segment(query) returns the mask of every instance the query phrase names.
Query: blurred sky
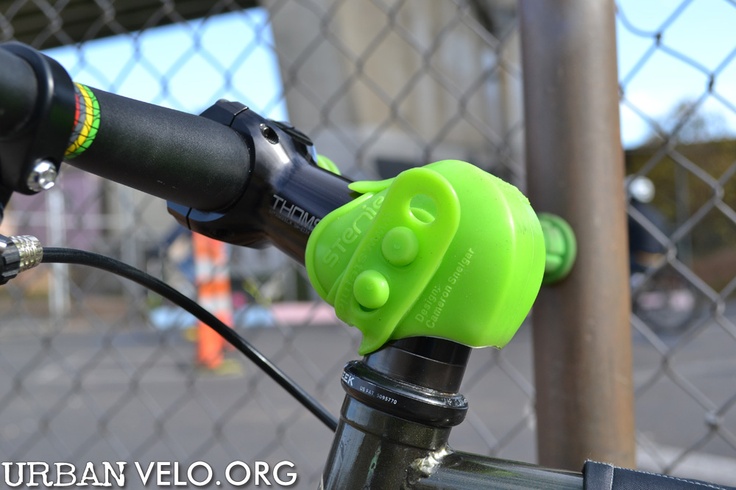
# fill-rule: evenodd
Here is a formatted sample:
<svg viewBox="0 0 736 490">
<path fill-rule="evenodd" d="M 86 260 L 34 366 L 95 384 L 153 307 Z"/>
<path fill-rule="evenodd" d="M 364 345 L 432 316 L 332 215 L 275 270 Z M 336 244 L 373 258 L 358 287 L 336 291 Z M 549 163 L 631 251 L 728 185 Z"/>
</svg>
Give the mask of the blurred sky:
<svg viewBox="0 0 736 490">
<path fill-rule="evenodd" d="M 668 129 L 668 117 L 677 105 L 683 102 L 692 102 L 704 97 L 699 113 L 709 118 L 713 136 L 733 136 L 736 132 L 736 3 L 729 0 L 617 0 L 619 11 L 617 22 L 619 76 L 625 99 L 621 110 L 622 138 L 626 146 L 636 146 L 649 136 L 651 124 L 636 111 L 644 113 Z M 656 34 L 662 33 L 657 47 Z M 709 91 L 711 76 L 714 83 Z"/>
<path fill-rule="evenodd" d="M 264 9 L 253 9 L 183 24 L 151 29 L 139 35 L 134 43 L 131 35 L 88 42 L 82 51 L 67 47 L 49 50 L 48 54 L 60 61 L 77 81 L 127 96 L 191 112 L 200 112 L 218 98 L 238 100 L 267 116 L 282 120 L 288 119 L 282 96 L 278 66 L 274 56 L 272 36 Z M 736 134 L 736 4 L 729 0 L 618 0 L 617 32 L 619 48 L 618 61 L 624 99 L 621 105 L 621 127 L 624 146 L 633 148 L 652 136 L 653 122 L 669 129 L 668 117 L 680 103 L 703 99 L 700 112 L 708 117 L 714 131 L 726 135 Z M 714 83 L 708 93 L 711 75 Z M 168 80 L 162 88 L 161 79 Z"/>
<path fill-rule="evenodd" d="M 264 8 L 254 8 L 189 22 L 150 29 L 138 34 L 106 38 L 87 42 L 81 51 L 72 46 L 46 50 L 47 54 L 58 61 L 68 70 L 75 81 L 133 98 L 194 113 L 200 112 L 220 98 L 240 101 L 264 115 L 276 119 L 287 120 L 278 66 L 273 49 L 273 39 Z"/>
</svg>

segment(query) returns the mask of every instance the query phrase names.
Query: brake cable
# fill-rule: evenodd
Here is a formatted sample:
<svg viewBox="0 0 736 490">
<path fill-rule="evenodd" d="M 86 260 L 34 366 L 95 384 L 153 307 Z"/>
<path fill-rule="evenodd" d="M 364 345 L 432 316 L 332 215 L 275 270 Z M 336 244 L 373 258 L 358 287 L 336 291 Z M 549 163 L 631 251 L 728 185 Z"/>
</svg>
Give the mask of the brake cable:
<svg viewBox="0 0 736 490">
<path fill-rule="evenodd" d="M 71 248 L 48 247 L 43 249 L 42 263 L 57 263 L 83 265 L 109 272 L 132 281 L 143 286 L 175 304 L 194 316 L 214 330 L 256 365 L 329 428 L 333 433 L 337 427 L 337 420 L 330 412 L 242 336 L 196 302 L 161 280 L 123 262 L 100 254 Z"/>
</svg>

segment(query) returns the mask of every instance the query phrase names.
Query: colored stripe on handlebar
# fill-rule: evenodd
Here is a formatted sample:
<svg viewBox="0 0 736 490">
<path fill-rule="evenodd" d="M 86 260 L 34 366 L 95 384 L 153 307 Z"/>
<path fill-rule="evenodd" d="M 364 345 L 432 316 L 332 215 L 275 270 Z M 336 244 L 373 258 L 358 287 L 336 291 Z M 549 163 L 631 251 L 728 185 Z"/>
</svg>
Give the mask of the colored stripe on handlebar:
<svg viewBox="0 0 736 490">
<path fill-rule="evenodd" d="M 65 153 L 65 158 L 72 158 L 84 152 L 93 142 L 99 128 L 100 118 L 100 113 L 99 104 L 94 93 L 90 88 L 75 82 L 75 100 L 76 104 L 75 115 L 74 129 L 70 139 L 70 144 Z"/>
</svg>

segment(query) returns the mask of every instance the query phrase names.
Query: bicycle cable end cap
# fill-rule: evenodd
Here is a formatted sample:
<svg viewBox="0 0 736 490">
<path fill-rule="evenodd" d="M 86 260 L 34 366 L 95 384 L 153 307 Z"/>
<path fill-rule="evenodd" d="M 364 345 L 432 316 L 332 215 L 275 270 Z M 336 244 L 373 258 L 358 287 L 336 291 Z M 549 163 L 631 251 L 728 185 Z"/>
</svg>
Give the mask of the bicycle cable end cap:
<svg viewBox="0 0 736 490">
<path fill-rule="evenodd" d="M 0 270 L 0 284 L 5 284 L 10 280 L 17 276 L 19 273 L 32 268 L 41 263 L 43 258 L 43 250 L 39 240 L 35 237 L 27 235 L 9 237 L 0 235 L 0 264 L 2 267 Z"/>
</svg>

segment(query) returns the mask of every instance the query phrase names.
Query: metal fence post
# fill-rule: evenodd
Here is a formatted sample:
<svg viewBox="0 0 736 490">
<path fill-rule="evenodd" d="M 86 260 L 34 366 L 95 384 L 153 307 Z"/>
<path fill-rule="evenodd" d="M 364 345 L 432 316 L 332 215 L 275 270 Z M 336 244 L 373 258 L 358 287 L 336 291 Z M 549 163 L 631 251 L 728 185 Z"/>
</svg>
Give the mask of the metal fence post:
<svg viewBox="0 0 736 490">
<path fill-rule="evenodd" d="M 559 214 L 571 223 L 579 241 L 578 259 L 571 275 L 560 285 L 543 288 L 534 311 L 534 351 L 537 404 L 539 464 L 579 470 L 585 459 L 603 460 L 630 467 L 635 463 L 629 283 L 625 215 L 623 154 L 620 139 L 616 50 L 613 0 L 568 0 L 552 2 L 519 0 L 524 79 L 528 188 L 534 209 Z"/>
</svg>

